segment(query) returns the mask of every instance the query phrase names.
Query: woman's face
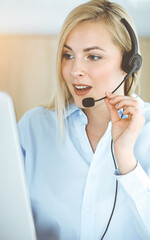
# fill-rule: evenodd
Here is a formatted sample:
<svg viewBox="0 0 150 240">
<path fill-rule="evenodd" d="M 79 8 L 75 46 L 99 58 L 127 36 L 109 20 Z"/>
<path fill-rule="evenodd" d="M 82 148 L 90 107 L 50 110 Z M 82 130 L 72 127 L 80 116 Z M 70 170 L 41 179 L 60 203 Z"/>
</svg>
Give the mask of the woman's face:
<svg viewBox="0 0 150 240">
<path fill-rule="evenodd" d="M 103 23 L 89 22 L 83 22 L 78 26 L 73 29 L 66 40 L 63 50 L 62 65 L 62 74 L 70 92 L 73 97 L 74 101 L 78 107 L 83 108 L 82 101 L 85 98 L 89 97 L 93 97 L 95 100 L 104 97 L 106 91 L 111 92 L 118 86 L 123 79 L 125 74 L 121 68 L 122 56 L 120 49 L 114 44 L 111 38 L 110 34 L 106 28 Z M 123 85 L 117 91 L 118 94 L 123 94 Z M 104 103 L 104 101 L 100 101 L 95 105 Z"/>
</svg>

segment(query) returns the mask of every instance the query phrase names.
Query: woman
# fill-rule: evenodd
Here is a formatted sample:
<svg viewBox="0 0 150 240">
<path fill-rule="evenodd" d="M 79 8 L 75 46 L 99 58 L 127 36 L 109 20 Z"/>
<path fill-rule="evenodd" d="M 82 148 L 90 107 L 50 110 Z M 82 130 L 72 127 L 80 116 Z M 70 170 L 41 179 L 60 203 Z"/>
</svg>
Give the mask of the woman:
<svg viewBox="0 0 150 240">
<path fill-rule="evenodd" d="M 105 239 L 109 240 L 150 239 L 150 164 L 149 160 L 150 152 L 150 143 L 148 136 L 150 128 L 150 104 L 144 102 L 133 93 L 137 82 L 138 71 L 134 76 L 134 83 L 131 88 L 132 75 L 112 94 L 127 74 L 122 68 L 122 61 L 123 55 L 131 50 L 131 42 L 128 32 L 120 20 L 119 14 L 127 20 L 134 28 L 130 17 L 120 5 L 103 0 L 92 0 L 78 7 L 71 12 L 63 25 L 58 48 L 57 60 L 58 72 L 58 82 L 54 100 L 49 109 L 38 107 L 25 114 L 19 123 L 21 144 L 25 161 L 25 168 L 38 240 L 58 239 L 63 240 L 92 240 Z M 92 107 L 83 107 L 83 99 L 90 97 L 97 99 L 105 97 Z M 111 151 L 111 137 L 113 141 L 115 160 L 115 168 Z"/>
</svg>

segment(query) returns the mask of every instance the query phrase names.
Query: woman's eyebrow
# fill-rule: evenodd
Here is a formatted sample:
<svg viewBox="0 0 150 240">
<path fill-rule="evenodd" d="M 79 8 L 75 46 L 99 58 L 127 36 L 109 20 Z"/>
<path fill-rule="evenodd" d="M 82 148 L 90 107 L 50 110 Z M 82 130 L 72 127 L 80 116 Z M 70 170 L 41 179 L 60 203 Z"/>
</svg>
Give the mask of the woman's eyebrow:
<svg viewBox="0 0 150 240">
<path fill-rule="evenodd" d="M 108 52 L 106 50 L 100 47 L 96 46 L 94 46 L 87 48 L 83 49 L 83 52 L 88 52 L 92 50 L 100 50 L 106 52 Z M 72 51 L 72 48 L 65 44 L 64 47 Z"/>
<path fill-rule="evenodd" d="M 87 52 L 93 50 L 100 50 L 105 52 L 107 51 L 102 48 L 97 46 L 93 46 L 88 48 L 83 49 L 84 52 Z"/>
<path fill-rule="evenodd" d="M 65 44 L 64 47 L 67 48 L 72 51 L 72 48 Z"/>
</svg>

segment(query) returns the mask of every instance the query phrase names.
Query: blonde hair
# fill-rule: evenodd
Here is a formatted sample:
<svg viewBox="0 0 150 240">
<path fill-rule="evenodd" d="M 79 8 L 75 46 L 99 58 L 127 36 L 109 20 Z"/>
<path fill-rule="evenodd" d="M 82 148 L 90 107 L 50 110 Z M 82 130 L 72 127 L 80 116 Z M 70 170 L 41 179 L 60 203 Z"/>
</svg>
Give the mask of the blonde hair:
<svg viewBox="0 0 150 240">
<path fill-rule="evenodd" d="M 123 7 L 115 3 L 112 3 L 106 0 L 91 0 L 73 9 L 67 17 L 63 25 L 61 30 L 60 35 L 57 53 L 57 86 L 54 98 L 55 98 L 55 103 L 53 106 L 53 108 L 55 104 L 55 109 L 57 111 L 60 124 L 62 130 L 63 124 L 63 119 L 65 111 L 66 106 L 71 103 L 73 99 L 66 85 L 61 72 L 62 54 L 63 48 L 66 40 L 69 34 L 75 27 L 81 23 L 86 21 L 97 22 L 102 21 L 105 25 L 107 29 L 110 33 L 113 41 L 115 45 L 119 47 L 123 55 L 131 50 L 131 42 L 129 34 L 125 27 L 121 22 L 119 16 L 112 11 L 116 12 L 128 21 L 134 30 L 137 36 L 133 21 L 130 15 L 126 11 Z M 132 79 L 132 77 L 128 77 L 130 78 L 125 82 L 124 87 L 124 93 L 126 96 Z M 137 77 L 139 73 L 135 73 L 134 82 L 131 89 L 128 94 L 129 96 L 134 90 L 137 85 L 138 81 Z M 109 10 L 112 9 L 113 11 Z"/>
</svg>

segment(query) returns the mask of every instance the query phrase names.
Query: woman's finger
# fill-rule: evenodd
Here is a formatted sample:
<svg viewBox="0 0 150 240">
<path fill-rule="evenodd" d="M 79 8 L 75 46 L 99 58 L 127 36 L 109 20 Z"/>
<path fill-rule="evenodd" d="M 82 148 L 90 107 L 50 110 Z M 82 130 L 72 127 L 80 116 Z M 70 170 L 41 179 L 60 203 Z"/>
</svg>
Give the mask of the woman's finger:
<svg viewBox="0 0 150 240">
<path fill-rule="evenodd" d="M 130 107 L 128 106 L 133 107 L 137 109 L 140 109 L 140 106 L 138 101 L 137 100 L 125 99 L 121 99 L 123 100 L 119 100 L 112 103 L 110 100 L 110 103 L 114 105 L 116 105 L 114 106 L 118 109 L 126 107 Z"/>
<path fill-rule="evenodd" d="M 105 102 L 108 109 L 109 110 L 112 123 L 114 123 L 120 120 L 120 117 L 116 108 L 114 105 L 110 104 L 108 99 L 104 99 Z"/>
<path fill-rule="evenodd" d="M 131 103 L 132 106 L 136 106 L 137 105 L 138 107 L 139 103 L 135 98 L 134 98 L 130 96 L 126 96 L 122 95 L 124 96 L 120 95 L 110 94 L 106 93 L 107 98 L 109 99 L 110 103 L 114 105 L 120 102 L 120 101 L 124 101 L 123 100 L 128 102 Z"/>
<path fill-rule="evenodd" d="M 139 112 L 138 109 L 137 109 L 133 107 L 125 107 L 127 108 L 123 108 L 125 109 L 121 112 L 126 115 L 127 114 L 128 115 L 129 114 L 134 115 L 132 114 L 137 114 Z"/>
</svg>

